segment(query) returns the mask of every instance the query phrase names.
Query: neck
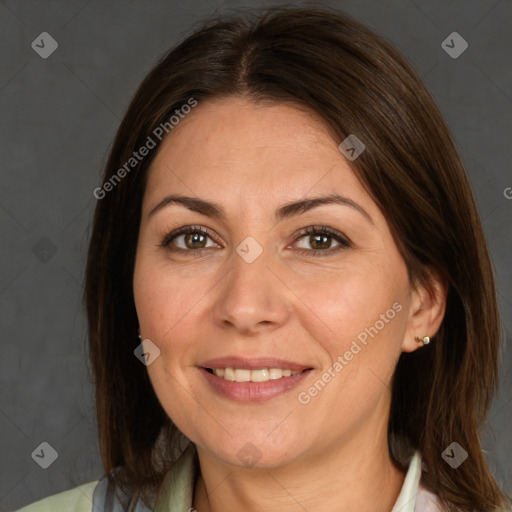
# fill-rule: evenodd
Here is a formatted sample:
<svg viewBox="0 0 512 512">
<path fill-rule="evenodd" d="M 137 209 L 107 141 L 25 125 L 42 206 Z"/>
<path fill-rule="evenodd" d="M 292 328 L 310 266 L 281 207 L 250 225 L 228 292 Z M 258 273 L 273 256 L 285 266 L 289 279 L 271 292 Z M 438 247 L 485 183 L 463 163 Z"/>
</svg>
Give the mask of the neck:
<svg viewBox="0 0 512 512">
<path fill-rule="evenodd" d="M 308 510 L 321 510 L 327 512 L 358 512 L 362 510 L 370 512 L 389 512 L 395 503 L 406 475 L 392 464 L 387 447 L 387 436 L 368 442 L 367 432 L 364 436 L 358 435 L 348 444 L 329 448 L 323 452 L 301 457 L 285 466 L 267 469 L 234 467 L 216 459 L 198 447 L 198 451 L 201 473 L 196 483 L 193 506 L 199 512 L 223 512 L 227 510 L 243 510 L 249 512 L 258 512 L 277 509 L 283 512 L 292 512 Z"/>
</svg>

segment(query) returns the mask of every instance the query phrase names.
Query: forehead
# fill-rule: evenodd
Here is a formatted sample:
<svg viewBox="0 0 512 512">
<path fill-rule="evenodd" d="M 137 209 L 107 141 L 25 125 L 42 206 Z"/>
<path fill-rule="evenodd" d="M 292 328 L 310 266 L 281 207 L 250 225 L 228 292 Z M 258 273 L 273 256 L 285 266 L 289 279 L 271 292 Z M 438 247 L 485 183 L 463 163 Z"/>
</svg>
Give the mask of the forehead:
<svg viewBox="0 0 512 512">
<path fill-rule="evenodd" d="M 204 197 L 211 197 L 226 203 L 235 198 L 241 199 L 257 198 L 266 203 L 270 202 L 281 203 L 286 199 L 300 198 L 306 195 L 337 192 L 351 196 L 353 200 L 372 202 L 338 148 L 339 143 L 330 129 L 316 114 L 288 103 L 257 103 L 241 98 L 225 98 L 201 102 L 186 116 L 178 124 L 163 141 L 149 170 L 145 202 L 154 202 L 167 193 L 177 192 Z"/>
</svg>

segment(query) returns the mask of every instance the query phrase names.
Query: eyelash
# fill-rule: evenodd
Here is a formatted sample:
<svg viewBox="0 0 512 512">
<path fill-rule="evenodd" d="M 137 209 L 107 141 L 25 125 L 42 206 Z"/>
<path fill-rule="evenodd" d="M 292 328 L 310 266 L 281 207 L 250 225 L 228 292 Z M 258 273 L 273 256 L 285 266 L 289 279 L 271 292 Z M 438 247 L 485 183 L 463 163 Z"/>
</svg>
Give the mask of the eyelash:
<svg viewBox="0 0 512 512">
<path fill-rule="evenodd" d="M 297 240 L 309 235 L 314 235 L 318 234 L 327 236 L 335 239 L 340 245 L 332 249 L 321 250 L 319 249 L 297 249 L 302 254 L 307 253 L 314 257 L 322 257 L 331 255 L 349 247 L 351 247 L 351 243 L 337 231 L 327 226 L 310 226 L 299 232 Z M 199 233 L 210 237 L 216 243 L 220 243 L 208 231 L 199 226 L 184 226 L 166 235 L 158 246 L 175 253 L 179 252 L 186 253 L 192 253 L 196 256 L 201 256 L 204 251 L 208 251 L 211 247 L 206 248 L 194 249 L 171 248 L 170 245 L 173 240 L 179 236 L 185 234 L 195 234 Z"/>
</svg>

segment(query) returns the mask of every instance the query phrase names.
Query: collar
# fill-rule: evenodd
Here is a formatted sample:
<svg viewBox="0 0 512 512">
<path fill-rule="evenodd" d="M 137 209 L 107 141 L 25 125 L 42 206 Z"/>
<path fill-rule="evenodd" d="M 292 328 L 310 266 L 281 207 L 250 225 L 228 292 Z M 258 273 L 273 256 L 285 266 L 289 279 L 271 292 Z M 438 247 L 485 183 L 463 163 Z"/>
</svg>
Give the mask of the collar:
<svg viewBox="0 0 512 512">
<path fill-rule="evenodd" d="M 154 512 L 167 512 L 171 510 L 187 511 L 192 508 L 194 488 L 197 472 L 199 467 L 196 450 L 192 442 L 183 453 L 172 468 L 166 475 L 159 490 L 155 505 Z M 421 470 L 421 455 L 417 450 L 411 459 L 402 488 L 391 512 L 415 512 L 417 494 L 422 491 L 420 486 Z"/>
<path fill-rule="evenodd" d="M 416 507 L 416 499 L 419 489 L 421 474 L 421 456 L 419 451 L 416 451 L 411 459 L 400 493 L 391 512 L 414 512 Z"/>
</svg>

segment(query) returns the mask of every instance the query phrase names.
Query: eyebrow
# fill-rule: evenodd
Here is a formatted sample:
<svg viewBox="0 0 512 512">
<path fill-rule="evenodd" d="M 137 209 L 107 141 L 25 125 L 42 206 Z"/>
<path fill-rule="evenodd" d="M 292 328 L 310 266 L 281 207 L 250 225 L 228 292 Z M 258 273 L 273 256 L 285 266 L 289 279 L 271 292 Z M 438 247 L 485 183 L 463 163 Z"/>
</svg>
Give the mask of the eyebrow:
<svg viewBox="0 0 512 512">
<path fill-rule="evenodd" d="M 365 209 L 351 199 L 337 194 L 313 197 L 283 204 L 275 212 L 275 218 L 277 222 L 306 212 L 321 205 L 336 204 L 350 207 L 362 214 L 371 224 L 375 223 Z M 221 206 L 215 203 L 199 198 L 180 195 L 169 195 L 160 201 L 148 214 L 148 218 L 152 216 L 165 207 L 174 204 L 180 204 L 192 211 L 224 221 L 226 220 L 226 216 Z"/>
</svg>

